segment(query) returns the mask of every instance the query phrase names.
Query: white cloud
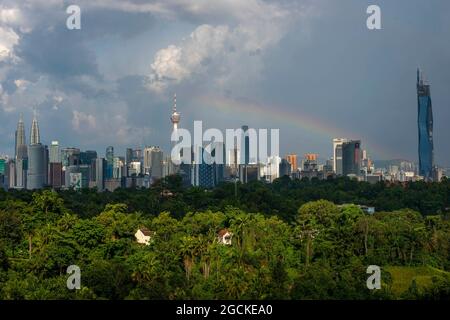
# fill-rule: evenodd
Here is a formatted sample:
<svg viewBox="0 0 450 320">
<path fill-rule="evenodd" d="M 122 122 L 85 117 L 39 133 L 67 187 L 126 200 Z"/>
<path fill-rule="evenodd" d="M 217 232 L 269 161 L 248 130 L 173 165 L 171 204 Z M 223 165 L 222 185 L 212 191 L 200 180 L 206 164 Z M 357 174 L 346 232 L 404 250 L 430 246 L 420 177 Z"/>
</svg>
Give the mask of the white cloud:
<svg viewBox="0 0 450 320">
<path fill-rule="evenodd" d="M 2 24 L 9 25 L 18 25 L 23 22 L 23 17 L 20 10 L 16 8 L 10 8 L 0 7 L 0 21 Z"/>
<path fill-rule="evenodd" d="M 211 82 L 222 89 L 228 85 L 237 87 L 245 85 L 245 81 L 254 81 L 262 70 L 264 52 L 277 44 L 286 32 L 290 23 L 299 16 L 300 11 L 296 8 L 289 11 L 280 5 L 272 4 L 257 0 L 235 1 L 213 3 L 202 1 L 190 6 L 186 5 L 185 10 L 199 14 L 216 15 L 217 7 L 224 9 L 223 13 L 228 14 L 229 23 L 219 25 L 203 24 L 199 26 L 185 39 L 177 44 L 172 44 L 156 52 L 153 61 L 150 65 L 149 88 L 157 92 L 161 92 L 172 84 L 178 84 L 185 81 Z"/>
<path fill-rule="evenodd" d="M 74 110 L 72 114 L 72 127 L 76 132 L 81 133 L 86 131 L 87 130 L 92 130 L 96 128 L 96 119 L 93 115 L 82 112 L 81 112 Z"/>
<path fill-rule="evenodd" d="M 13 47 L 17 44 L 19 40 L 19 36 L 14 32 L 14 30 L 8 27 L 1 27 L 0 25 L 0 62 L 5 61 L 14 57 L 13 54 Z"/>
</svg>

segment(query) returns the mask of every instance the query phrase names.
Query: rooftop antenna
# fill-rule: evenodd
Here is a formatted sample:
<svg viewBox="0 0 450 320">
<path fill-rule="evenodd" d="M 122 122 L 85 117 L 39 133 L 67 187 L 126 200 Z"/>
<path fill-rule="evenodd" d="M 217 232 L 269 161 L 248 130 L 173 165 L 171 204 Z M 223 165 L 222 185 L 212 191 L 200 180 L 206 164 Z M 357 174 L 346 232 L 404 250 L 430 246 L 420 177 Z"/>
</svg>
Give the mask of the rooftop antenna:
<svg viewBox="0 0 450 320">
<path fill-rule="evenodd" d="M 173 102 L 173 112 L 176 112 L 176 93 L 174 93 Z"/>
</svg>

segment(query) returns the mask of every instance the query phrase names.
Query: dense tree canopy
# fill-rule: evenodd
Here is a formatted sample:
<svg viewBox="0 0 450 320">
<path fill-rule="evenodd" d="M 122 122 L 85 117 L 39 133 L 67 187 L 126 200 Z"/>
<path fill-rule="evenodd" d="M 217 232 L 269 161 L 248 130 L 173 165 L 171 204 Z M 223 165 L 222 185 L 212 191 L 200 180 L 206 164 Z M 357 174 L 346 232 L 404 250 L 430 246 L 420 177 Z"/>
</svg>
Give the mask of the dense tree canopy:
<svg viewBox="0 0 450 320">
<path fill-rule="evenodd" d="M 148 189 L 131 190 L 119 189 L 112 193 L 100 193 L 90 190 L 56 192 L 47 190 L 37 192 L 21 191 L 0 192 L 0 299 L 391 299 L 448 299 L 450 284 L 450 224 L 448 217 L 450 183 L 410 183 L 405 185 L 367 184 L 344 179 L 324 181 L 279 179 L 270 185 L 259 183 L 239 185 L 236 197 L 233 184 L 224 184 L 212 190 L 193 188 L 183 189 L 178 177 L 170 177 Z M 382 270 L 382 290 L 369 290 L 366 286 L 368 265 L 379 265 Z M 81 290 L 69 290 L 66 285 L 68 265 L 79 265 L 81 272 Z M 134 234 L 140 227 L 152 231 L 149 245 L 137 243 Z M 221 243 L 217 235 L 224 228 L 232 233 L 231 246 Z M 357 204 L 374 205 L 378 211 L 371 215 L 363 212 Z M 173 195 L 162 192 L 169 189 Z"/>
</svg>

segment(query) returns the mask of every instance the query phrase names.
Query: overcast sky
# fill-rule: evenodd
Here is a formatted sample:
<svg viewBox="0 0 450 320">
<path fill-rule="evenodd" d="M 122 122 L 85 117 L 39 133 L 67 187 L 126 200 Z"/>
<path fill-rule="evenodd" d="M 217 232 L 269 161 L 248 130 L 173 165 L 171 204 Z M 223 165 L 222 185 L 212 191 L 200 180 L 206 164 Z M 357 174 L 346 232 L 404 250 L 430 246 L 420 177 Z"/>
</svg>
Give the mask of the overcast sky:
<svg viewBox="0 0 450 320">
<path fill-rule="evenodd" d="M 169 120 L 173 93 L 177 93 L 178 108 L 181 113 L 181 127 L 192 129 L 194 120 L 203 120 L 205 128 L 236 128 L 246 124 L 254 128 L 280 128 L 281 154 L 314 152 L 325 158 L 332 155 L 332 137 L 359 138 L 373 159 L 403 158 L 417 161 L 417 135 L 416 68 L 420 65 L 431 85 L 434 116 L 435 159 L 438 164 L 450 167 L 450 0 L 300 0 L 296 1 L 230 0 L 98 0 L 67 1 L 55 0 L 0 0 L 0 154 L 13 154 L 15 129 L 20 112 L 24 113 L 28 142 L 33 108 L 37 108 L 42 141 L 47 144 L 58 139 L 61 145 L 97 150 L 101 156 L 108 144 L 124 155 L 124 148 L 145 145 L 159 145 L 168 150 L 171 125 Z M 81 7 L 81 30 L 67 30 L 65 10 L 71 3 Z M 371 3 L 381 7 L 382 30 L 367 30 L 367 8 Z"/>
</svg>

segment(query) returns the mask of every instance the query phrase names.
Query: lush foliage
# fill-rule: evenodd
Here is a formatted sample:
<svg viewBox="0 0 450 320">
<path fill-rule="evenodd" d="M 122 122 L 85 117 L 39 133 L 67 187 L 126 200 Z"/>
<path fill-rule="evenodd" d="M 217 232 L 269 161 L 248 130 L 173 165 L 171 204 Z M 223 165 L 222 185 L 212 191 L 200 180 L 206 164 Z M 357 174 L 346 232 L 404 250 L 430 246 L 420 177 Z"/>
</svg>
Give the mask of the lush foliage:
<svg viewBox="0 0 450 320">
<path fill-rule="evenodd" d="M 450 223 L 446 217 L 449 199 L 450 183 L 446 181 L 434 184 L 412 183 L 404 186 L 372 185 L 342 179 L 326 181 L 295 181 L 281 179 L 270 185 L 259 183 L 244 185 L 225 184 L 213 190 L 195 188 L 183 189 L 177 177 L 170 177 L 148 190 L 118 190 L 112 193 L 99 193 L 89 190 L 56 192 L 48 190 L 33 193 L 25 191 L 0 192 L 0 299 L 320 299 L 450 299 Z M 377 264 L 382 270 L 382 290 L 367 290 L 366 267 Z M 75 264 L 81 268 L 81 290 L 67 290 L 67 266 Z M 135 231 L 143 226 L 154 232 L 149 246 L 136 243 Z M 223 245 L 217 239 L 217 231 L 227 227 L 233 234 L 231 245 Z M 366 214 L 356 205 L 343 203 L 374 205 L 379 211 L 373 215 Z"/>
</svg>

